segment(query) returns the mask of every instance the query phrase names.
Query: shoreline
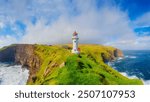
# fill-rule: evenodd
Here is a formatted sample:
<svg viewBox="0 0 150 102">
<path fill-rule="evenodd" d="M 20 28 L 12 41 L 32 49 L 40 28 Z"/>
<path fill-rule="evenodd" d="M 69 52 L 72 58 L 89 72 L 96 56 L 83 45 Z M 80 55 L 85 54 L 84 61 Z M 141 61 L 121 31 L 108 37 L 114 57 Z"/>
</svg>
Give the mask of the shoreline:
<svg viewBox="0 0 150 102">
<path fill-rule="evenodd" d="M 127 55 L 123 57 L 119 57 L 115 60 L 107 63 L 107 65 L 108 65 L 113 68 L 113 69 L 117 71 L 122 75 L 130 79 L 138 79 L 142 81 L 144 85 L 150 85 L 150 80 L 144 80 L 143 78 L 139 78 L 135 75 L 128 75 L 127 72 L 123 71 L 125 72 L 121 72 L 116 69 L 116 65 L 115 67 L 114 64 L 116 61 L 120 61 L 126 58 L 129 58 L 134 59 L 138 57 L 134 56 L 131 56 Z"/>
</svg>

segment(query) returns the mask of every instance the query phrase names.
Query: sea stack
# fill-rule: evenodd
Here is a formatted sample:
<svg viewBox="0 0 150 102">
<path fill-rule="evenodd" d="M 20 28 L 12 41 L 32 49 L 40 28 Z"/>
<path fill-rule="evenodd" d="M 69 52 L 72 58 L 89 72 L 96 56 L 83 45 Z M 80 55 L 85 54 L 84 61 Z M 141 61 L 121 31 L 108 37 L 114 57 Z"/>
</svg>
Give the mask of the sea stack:
<svg viewBox="0 0 150 102">
<path fill-rule="evenodd" d="M 73 42 L 73 46 L 72 53 L 77 54 L 79 54 L 80 53 L 78 47 L 78 39 L 79 41 L 78 33 L 75 31 L 73 34 L 72 40 Z"/>
</svg>

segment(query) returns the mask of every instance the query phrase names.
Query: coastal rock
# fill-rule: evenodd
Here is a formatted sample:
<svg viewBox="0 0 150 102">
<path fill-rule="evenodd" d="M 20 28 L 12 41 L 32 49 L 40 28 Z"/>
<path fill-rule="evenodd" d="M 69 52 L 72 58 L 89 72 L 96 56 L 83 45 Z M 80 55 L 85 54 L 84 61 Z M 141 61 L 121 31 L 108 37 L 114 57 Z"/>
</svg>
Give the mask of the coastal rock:
<svg viewBox="0 0 150 102">
<path fill-rule="evenodd" d="M 114 52 L 114 56 L 117 57 L 123 57 L 124 56 L 122 51 L 118 49 L 115 49 Z"/>
<path fill-rule="evenodd" d="M 25 67 L 29 69 L 29 76 L 28 81 L 31 81 L 32 77 L 34 77 L 36 73 L 40 67 L 40 58 L 39 60 L 38 56 L 35 55 L 34 50 L 34 45 L 26 44 L 18 44 L 10 46 L 9 46 L 6 48 L 1 50 L 0 53 L 0 62 L 10 62 L 15 64 L 22 65 L 22 67 Z"/>
<path fill-rule="evenodd" d="M 16 53 L 15 49 L 16 51 L 16 46 L 8 46 L 10 47 L 5 47 L 0 50 L 0 62 L 11 62 L 15 61 L 15 51 Z"/>
<path fill-rule="evenodd" d="M 108 55 L 104 54 L 106 53 L 101 53 L 101 56 L 103 60 L 103 62 L 107 63 L 108 62 L 115 60 L 120 57 L 123 57 L 124 56 L 122 51 L 116 48 L 112 49 L 114 50 L 108 50 L 106 51 L 110 54 Z"/>
</svg>

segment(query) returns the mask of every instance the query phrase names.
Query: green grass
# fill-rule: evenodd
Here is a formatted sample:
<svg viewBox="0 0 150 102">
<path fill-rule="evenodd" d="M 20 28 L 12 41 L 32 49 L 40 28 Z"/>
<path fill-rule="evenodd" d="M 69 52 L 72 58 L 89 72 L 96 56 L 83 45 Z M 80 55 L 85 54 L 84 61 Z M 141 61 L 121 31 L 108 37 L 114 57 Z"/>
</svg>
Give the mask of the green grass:
<svg viewBox="0 0 150 102">
<path fill-rule="evenodd" d="M 80 55 L 71 54 L 71 50 L 70 52 L 71 45 L 67 44 L 66 43 L 65 48 L 64 45 L 47 46 L 45 45 L 35 45 L 36 48 L 35 53 L 39 57 L 41 61 L 41 65 L 40 69 L 36 74 L 37 78 L 35 82 L 28 82 L 28 84 L 32 84 L 57 85 L 136 85 L 143 84 L 141 80 L 137 79 L 130 79 L 122 75 L 121 74 L 104 63 L 101 55 L 103 52 L 105 59 L 110 59 L 111 55 L 115 49 L 116 48 L 111 47 L 107 47 L 100 45 L 80 45 L 81 53 Z"/>
<path fill-rule="evenodd" d="M 78 56 L 76 55 L 71 55 L 73 56 L 69 56 L 66 61 L 66 65 L 62 68 L 56 71 L 58 72 L 57 75 L 52 77 L 50 76 L 44 84 L 51 84 L 51 80 L 57 82 L 54 84 L 65 85 L 111 85 L 109 84 L 114 85 L 123 85 L 130 84 L 128 85 L 137 84 L 142 84 L 142 82 L 140 80 L 136 79 L 129 79 L 123 76 L 119 73 L 111 68 L 105 65 L 99 65 L 85 56 L 83 55 Z"/>
<path fill-rule="evenodd" d="M 37 80 L 33 83 L 32 82 L 28 82 L 28 84 L 42 84 L 46 77 L 50 75 L 61 66 L 69 55 L 71 54 L 70 51 L 65 49 L 61 47 L 55 46 L 37 45 L 35 45 L 36 51 L 35 49 L 35 53 L 40 59 L 41 63 L 40 70 L 39 69 L 38 73 L 36 73 Z"/>
</svg>

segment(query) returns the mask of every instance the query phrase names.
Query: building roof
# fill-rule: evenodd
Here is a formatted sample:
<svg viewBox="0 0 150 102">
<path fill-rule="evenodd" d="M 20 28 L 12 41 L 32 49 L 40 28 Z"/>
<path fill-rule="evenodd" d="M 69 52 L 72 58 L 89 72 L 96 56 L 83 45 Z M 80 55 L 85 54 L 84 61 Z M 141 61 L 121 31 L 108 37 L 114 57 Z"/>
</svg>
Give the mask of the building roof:
<svg viewBox="0 0 150 102">
<path fill-rule="evenodd" d="M 75 36 L 79 34 L 75 31 L 73 34 L 73 36 Z"/>
</svg>

